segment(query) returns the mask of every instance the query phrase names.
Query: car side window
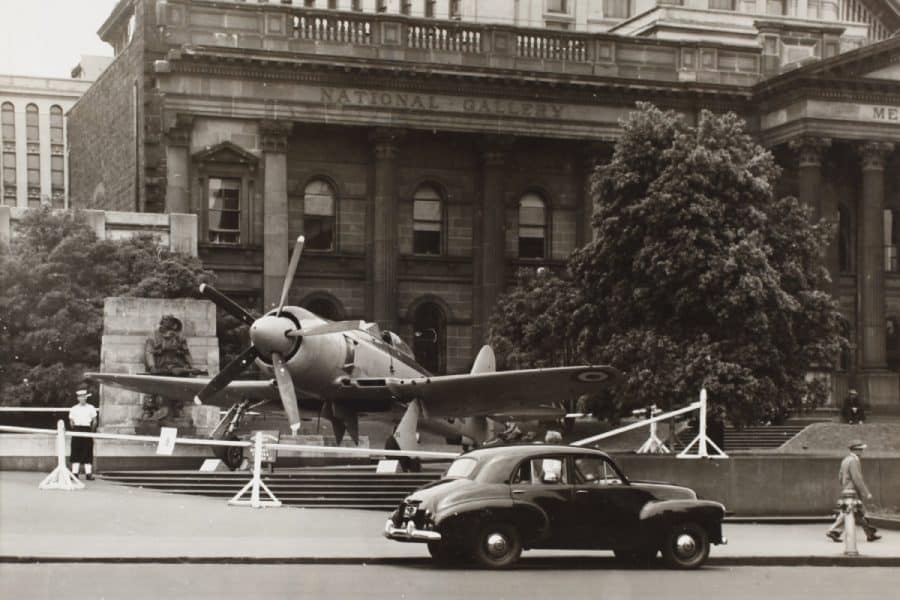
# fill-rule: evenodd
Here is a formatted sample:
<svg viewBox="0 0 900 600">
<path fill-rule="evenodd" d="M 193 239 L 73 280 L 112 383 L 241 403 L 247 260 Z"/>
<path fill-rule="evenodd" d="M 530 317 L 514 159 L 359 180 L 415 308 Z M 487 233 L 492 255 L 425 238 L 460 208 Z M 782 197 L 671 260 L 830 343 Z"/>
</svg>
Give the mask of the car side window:
<svg viewBox="0 0 900 600">
<path fill-rule="evenodd" d="M 575 481 L 580 484 L 599 485 L 610 485 L 622 483 L 617 473 L 609 463 L 608 461 L 600 457 L 588 456 L 576 457 L 574 461 Z"/>
<path fill-rule="evenodd" d="M 512 479 L 512 483 L 517 484 L 548 485 L 561 484 L 565 484 L 569 482 L 569 478 L 566 466 L 566 460 L 562 457 L 542 457 L 523 462 L 517 470 Z"/>
</svg>

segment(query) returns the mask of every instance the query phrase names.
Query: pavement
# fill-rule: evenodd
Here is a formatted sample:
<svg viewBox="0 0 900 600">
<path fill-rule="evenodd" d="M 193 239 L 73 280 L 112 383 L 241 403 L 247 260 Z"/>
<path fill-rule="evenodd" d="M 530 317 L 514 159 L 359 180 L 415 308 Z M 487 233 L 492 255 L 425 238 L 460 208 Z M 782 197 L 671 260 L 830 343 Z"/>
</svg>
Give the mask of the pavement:
<svg viewBox="0 0 900 600">
<path fill-rule="evenodd" d="M 257 563 L 386 564 L 425 560 L 430 556 L 423 544 L 400 543 L 385 539 L 380 532 L 388 515 L 377 511 L 283 507 L 257 509 L 229 505 L 221 499 L 158 492 L 99 480 L 85 481 L 86 488 L 78 491 L 41 490 L 37 487 L 46 474 L 30 472 L 0 472 L 0 563 L 93 562 L 147 563 Z M 844 556 L 844 545 L 833 543 L 824 536 L 825 524 L 770 524 L 726 523 L 723 529 L 729 544 L 712 547 L 709 564 L 795 566 L 803 565 L 900 566 L 900 531 L 881 530 L 884 539 L 869 544 L 861 534 L 858 543 L 859 557 Z M 610 552 L 568 551 L 527 551 L 525 557 L 610 557 Z"/>
</svg>

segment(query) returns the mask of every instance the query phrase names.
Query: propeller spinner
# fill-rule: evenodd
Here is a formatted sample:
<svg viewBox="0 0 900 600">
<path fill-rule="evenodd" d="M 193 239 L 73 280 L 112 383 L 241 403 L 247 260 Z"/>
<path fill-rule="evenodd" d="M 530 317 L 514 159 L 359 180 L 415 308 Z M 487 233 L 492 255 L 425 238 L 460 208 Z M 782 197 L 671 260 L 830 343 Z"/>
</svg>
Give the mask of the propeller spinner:
<svg viewBox="0 0 900 600">
<path fill-rule="evenodd" d="M 250 334 L 251 346 L 219 372 L 195 397 L 195 403 L 200 404 L 223 389 L 251 364 L 257 358 L 267 359 L 273 364 L 280 397 L 292 431 L 295 435 L 300 427 L 300 417 L 296 394 L 291 376 L 284 364 L 284 358 L 296 349 L 302 341 L 302 336 L 298 334 L 301 326 L 293 320 L 282 316 L 285 302 L 298 265 L 305 241 L 301 235 L 297 240 L 285 279 L 277 312 L 255 319 L 251 314 L 211 286 L 205 284 L 200 286 L 200 293 L 225 311 L 250 326 Z"/>
</svg>

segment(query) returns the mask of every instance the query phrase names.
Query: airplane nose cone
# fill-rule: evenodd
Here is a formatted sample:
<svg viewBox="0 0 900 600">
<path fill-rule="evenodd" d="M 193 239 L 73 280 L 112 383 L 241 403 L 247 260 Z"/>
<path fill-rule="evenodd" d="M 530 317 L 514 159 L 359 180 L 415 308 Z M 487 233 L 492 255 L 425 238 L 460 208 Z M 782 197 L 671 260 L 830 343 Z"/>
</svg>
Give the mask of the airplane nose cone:
<svg viewBox="0 0 900 600">
<path fill-rule="evenodd" d="M 251 327 L 249 333 L 252 343 L 262 354 L 267 356 L 275 352 L 284 356 L 290 353 L 297 341 L 293 338 L 288 338 L 286 334 L 296 329 L 295 323 L 288 318 L 273 316 L 265 316 L 255 321 Z"/>
</svg>

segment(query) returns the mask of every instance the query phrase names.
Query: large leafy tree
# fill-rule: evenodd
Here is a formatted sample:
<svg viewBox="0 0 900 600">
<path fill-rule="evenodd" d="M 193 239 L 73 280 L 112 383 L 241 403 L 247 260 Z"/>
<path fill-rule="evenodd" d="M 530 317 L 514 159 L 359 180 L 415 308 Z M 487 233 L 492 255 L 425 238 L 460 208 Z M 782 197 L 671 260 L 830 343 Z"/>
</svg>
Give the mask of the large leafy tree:
<svg viewBox="0 0 900 600">
<path fill-rule="evenodd" d="M 846 341 L 841 336 L 842 316 L 828 290 L 828 274 L 821 261 L 831 228 L 823 222 L 812 223 L 810 210 L 791 197 L 776 198 L 773 185 L 780 172 L 771 154 L 746 135 L 743 122 L 733 114 L 717 115 L 703 110 L 695 127 L 676 115 L 642 103 L 626 120 L 611 162 L 595 172 L 591 187 L 599 200 L 594 218 L 597 239 L 574 253 L 568 265 L 579 304 L 568 319 L 581 360 L 614 364 L 625 372 L 625 382 L 617 395 L 626 405 L 656 403 L 666 407 L 692 400 L 704 386 L 713 400 L 724 405 L 735 423 L 751 423 L 767 404 L 787 408 L 816 403 L 824 398 L 824 386 L 806 373 L 830 365 Z M 506 341 L 513 347 L 523 338 L 513 336 Z"/>
<path fill-rule="evenodd" d="M 83 373 L 99 368 L 104 298 L 111 296 L 135 296 L 159 298 L 196 296 L 199 283 L 211 281 L 212 274 L 204 270 L 198 259 L 161 248 L 152 237 L 142 236 L 120 241 L 98 240 L 82 214 L 77 211 L 55 211 L 40 209 L 27 212 L 17 227 L 17 234 L 9 248 L 0 248 L 0 403 L 11 405 L 63 405 L 71 401 L 71 392 Z"/>
</svg>

